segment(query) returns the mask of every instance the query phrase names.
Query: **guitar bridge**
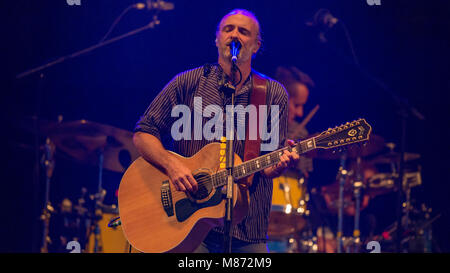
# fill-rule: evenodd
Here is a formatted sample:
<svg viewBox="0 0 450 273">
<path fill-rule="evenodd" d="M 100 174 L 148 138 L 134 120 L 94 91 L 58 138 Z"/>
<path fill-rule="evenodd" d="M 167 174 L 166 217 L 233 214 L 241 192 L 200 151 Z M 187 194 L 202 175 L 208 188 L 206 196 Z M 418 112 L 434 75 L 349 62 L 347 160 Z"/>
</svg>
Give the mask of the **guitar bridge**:
<svg viewBox="0 0 450 273">
<path fill-rule="evenodd" d="M 170 185 L 168 180 L 162 182 L 161 191 L 161 200 L 163 207 L 165 211 L 168 216 L 169 217 L 174 215 L 173 203 L 172 201 L 171 194 Z"/>
</svg>

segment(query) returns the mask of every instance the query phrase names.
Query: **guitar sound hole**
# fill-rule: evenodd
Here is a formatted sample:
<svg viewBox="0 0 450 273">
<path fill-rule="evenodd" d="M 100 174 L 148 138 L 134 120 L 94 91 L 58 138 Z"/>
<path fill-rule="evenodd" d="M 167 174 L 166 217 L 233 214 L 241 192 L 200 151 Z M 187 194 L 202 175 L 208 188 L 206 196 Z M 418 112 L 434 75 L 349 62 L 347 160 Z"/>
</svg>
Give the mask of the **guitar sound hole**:
<svg viewBox="0 0 450 273">
<path fill-rule="evenodd" d="M 194 193 L 190 193 L 190 195 L 193 199 L 197 200 L 201 200 L 207 198 L 211 192 L 213 188 L 211 181 L 211 177 L 209 173 L 198 173 L 193 175 L 198 184 L 198 190 Z"/>
</svg>

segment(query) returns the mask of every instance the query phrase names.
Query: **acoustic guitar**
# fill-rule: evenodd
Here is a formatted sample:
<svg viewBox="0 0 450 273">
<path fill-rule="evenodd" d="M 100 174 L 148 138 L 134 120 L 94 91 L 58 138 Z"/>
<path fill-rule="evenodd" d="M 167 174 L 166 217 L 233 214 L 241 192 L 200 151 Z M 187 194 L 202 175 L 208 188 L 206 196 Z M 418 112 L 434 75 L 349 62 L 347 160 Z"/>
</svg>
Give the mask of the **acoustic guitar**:
<svg viewBox="0 0 450 273">
<path fill-rule="evenodd" d="M 222 189 L 227 183 L 227 170 L 220 168 L 221 157 L 220 152 L 222 143 L 211 143 L 204 147 L 192 157 L 188 158 L 172 153 L 191 170 L 194 177 L 198 183 L 198 190 L 194 193 L 176 191 L 167 175 L 140 156 L 131 164 L 122 177 L 118 193 L 118 206 L 124 235 L 133 247 L 142 252 L 191 252 L 197 248 L 212 228 L 223 224 L 223 219 L 225 215 L 225 200 Z M 244 162 L 235 154 L 233 173 L 235 181 L 239 180 L 278 163 L 280 157 L 285 149 L 301 154 L 318 149 L 329 149 L 368 140 L 372 128 L 363 118 L 334 128 L 329 129 L 314 137 L 297 142 L 295 146 L 285 147 L 248 161 Z M 234 182 L 233 219 L 235 223 L 241 222 L 247 212 L 249 201 L 248 189 Z"/>
</svg>

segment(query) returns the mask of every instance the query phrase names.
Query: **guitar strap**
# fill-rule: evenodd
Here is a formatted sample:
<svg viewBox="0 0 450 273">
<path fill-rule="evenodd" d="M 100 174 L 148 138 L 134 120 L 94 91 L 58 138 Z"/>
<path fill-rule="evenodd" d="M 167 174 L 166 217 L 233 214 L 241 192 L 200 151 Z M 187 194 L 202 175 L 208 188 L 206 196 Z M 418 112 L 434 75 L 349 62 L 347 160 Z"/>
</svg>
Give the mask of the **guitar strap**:
<svg viewBox="0 0 450 273">
<path fill-rule="evenodd" d="M 259 122 L 260 115 L 259 110 L 259 105 L 266 105 L 267 83 L 267 77 L 253 70 L 252 77 L 252 89 L 250 93 L 249 104 L 255 105 L 257 111 L 257 117 L 256 121 L 250 121 L 250 118 L 248 117 L 246 125 L 246 134 L 244 150 L 244 162 L 252 159 L 258 157 L 260 153 L 261 141 Z M 256 139 L 252 140 L 249 138 L 250 126 L 250 122 L 256 122 L 257 135 Z M 252 185 L 254 174 L 246 178 L 242 179 L 241 183 L 242 183 L 249 187 Z"/>
</svg>

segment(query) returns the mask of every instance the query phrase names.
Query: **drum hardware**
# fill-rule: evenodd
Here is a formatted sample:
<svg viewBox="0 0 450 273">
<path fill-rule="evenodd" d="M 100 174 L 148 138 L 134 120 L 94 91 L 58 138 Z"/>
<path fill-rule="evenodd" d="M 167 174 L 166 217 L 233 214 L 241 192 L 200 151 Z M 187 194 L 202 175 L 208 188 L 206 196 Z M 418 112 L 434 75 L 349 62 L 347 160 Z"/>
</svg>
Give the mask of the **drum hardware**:
<svg viewBox="0 0 450 273">
<path fill-rule="evenodd" d="M 391 151 L 391 152 L 377 156 L 369 161 L 374 164 L 389 164 L 394 165 L 392 173 L 393 172 L 397 172 L 396 170 L 399 162 L 400 162 L 401 157 L 399 153 Z M 409 162 L 414 161 L 420 159 L 420 154 L 414 153 L 405 153 L 404 156 L 404 160 L 405 162 Z"/>
<path fill-rule="evenodd" d="M 305 198 L 306 190 L 306 185 L 305 180 L 301 180 L 299 171 L 288 169 L 283 176 L 278 177 L 273 180 L 274 184 L 272 200 L 272 206 L 269 221 L 268 236 L 270 240 L 284 240 L 292 237 L 296 233 L 302 230 L 305 226 L 307 221 L 306 221 L 305 216 L 309 213 L 306 209 L 306 202 Z"/>
<path fill-rule="evenodd" d="M 133 133 L 128 131 L 111 126 L 85 120 L 78 120 L 49 125 L 46 129 L 47 133 L 58 149 L 69 155 L 73 159 L 82 163 L 94 166 L 101 166 L 105 169 L 115 172 L 124 172 L 128 165 L 140 155 L 132 142 Z"/>
<path fill-rule="evenodd" d="M 334 234 L 328 226 L 324 225 L 319 227 L 318 227 L 316 231 L 317 239 L 318 252 L 325 253 L 335 253 L 336 251 L 336 239 L 334 235 Z"/>
<path fill-rule="evenodd" d="M 297 253 L 299 248 L 298 241 L 293 237 L 288 237 L 284 238 L 281 238 L 269 240 L 267 243 L 268 247 L 270 253 Z"/>
<path fill-rule="evenodd" d="M 432 209 L 427 207 L 425 204 L 422 204 L 420 210 L 411 205 L 409 208 L 411 217 L 407 220 L 405 216 L 402 217 L 402 225 L 404 225 L 406 221 L 409 221 L 408 228 L 404 230 L 400 239 L 401 245 L 401 252 L 410 252 L 431 253 L 434 247 L 438 247 L 433 240 L 431 224 L 441 217 L 440 213 L 431 218 Z M 394 240 L 397 230 L 397 222 L 394 222 L 383 231 L 381 235 L 377 235 L 367 239 L 369 241 L 374 240 L 380 242 L 385 252 L 393 252 L 397 251 Z M 405 210 L 406 206 L 402 209 Z"/>
<path fill-rule="evenodd" d="M 103 203 L 106 193 L 103 187 L 103 173 L 104 169 L 117 172 L 123 172 L 130 163 L 139 156 L 138 152 L 132 142 L 132 133 L 118 128 L 85 120 L 73 121 L 49 125 L 46 129 L 58 148 L 63 151 L 74 159 L 90 165 L 96 165 L 98 168 L 98 178 L 97 193 L 89 197 L 93 203 L 92 212 L 89 214 L 91 223 L 88 234 L 88 238 L 92 233 L 94 237 L 93 244 L 93 252 L 103 252 L 101 228 L 99 225 L 103 218 L 103 213 L 113 213 L 118 210 L 115 205 L 108 206 Z"/>
<path fill-rule="evenodd" d="M 41 214 L 40 219 L 43 223 L 43 228 L 41 246 L 41 250 L 40 248 L 41 253 L 48 253 L 48 244 L 52 242 L 49 236 L 49 229 L 51 214 L 54 213 L 54 209 L 51 204 L 49 197 L 50 191 L 50 181 L 52 177 L 55 164 L 54 155 L 55 150 L 55 146 L 48 137 L 45 144 L 45 152 L 42 157 L 41 162 L 44 166 L 45 170 L 45 180 L 46 178 L 45 187 L 45 194 L 44 207 Z"/>
<path fill-rule="evenodd" d="M 268 232 L 268 247 L 270 252 L 298 253 L 296 252 L 309 253 L 316 252 L 315 248 L 317 247 L 316 240 L 310 230 L 308 221 L 309 211 L 307 208 L 309 197 L 307 190 L 307 181 L 297 169 L 288 169 L 283 175 L 274 179 L 274 190 L 272 198 L 272 206 L 270 214 Z"/>
<path fill-rule="evenodd" d="M 340 165 L 338 173 L 339 181 L 339 189 L 338 210 L 338 223 L 336 241 L 337 239 L 337 251 L 338 253 L 342 253 L 343 241 L 342 242 L 343 228 L 343 221 L 344 199 L 344 188 L 347 174 L 348 174 L 347 170 L 345 168 L 347 158 L 347 154 L 345 151 L 341 156 Z"/>
<path fill-rule="evenodd" d="M 354 191 L 355 205 L 354 227 L 353 236 L 353 242 L 354 250 L 353 248 L 354 253 L 357 253 L 361 242 L 360 237 L 360 232 L 359 223 L 360 219 L 361 189 L 363 186 L 363 179 L 361 171 L 361 157 L 357 157 L 356 166 L 356 178 L 353 182 Z"/>
</svg>

